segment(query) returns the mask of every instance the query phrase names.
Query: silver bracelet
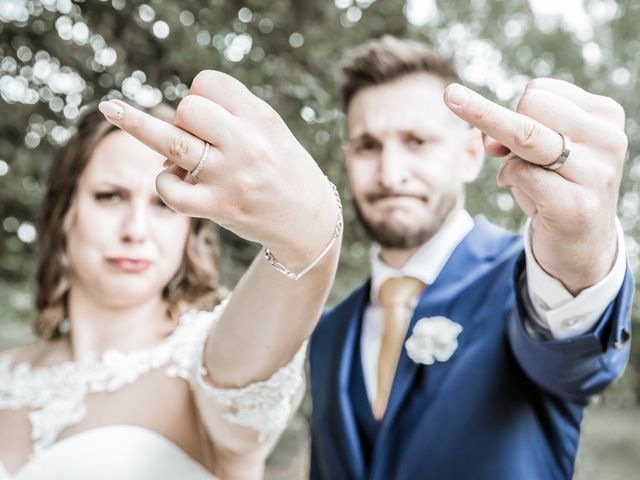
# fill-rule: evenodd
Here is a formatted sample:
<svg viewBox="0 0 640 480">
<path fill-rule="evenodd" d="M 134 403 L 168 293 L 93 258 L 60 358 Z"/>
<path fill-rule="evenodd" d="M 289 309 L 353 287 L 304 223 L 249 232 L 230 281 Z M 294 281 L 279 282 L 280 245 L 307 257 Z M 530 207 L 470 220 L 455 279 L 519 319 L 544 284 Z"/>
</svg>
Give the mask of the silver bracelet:
<svg viewBox="0 0 640 480">
<path fill-rule="evenodd" d="M 284 265 L 277 261 L 271 251 L 267 248 L 264 249 L 264 255 L 266 260 L 279 272 L 293 280 L 299 280 L 309 271 L 315 267 L 325 256 L 342 233 L 343 227 L 342 206 L 341 201 L 337 187 L 326 177 L 333 190 L 338 208 L 337 222 L 334 233 L 329 243 L 316 259 L 300 273 L 296 274 L 287 269 Z"/>
</svg>

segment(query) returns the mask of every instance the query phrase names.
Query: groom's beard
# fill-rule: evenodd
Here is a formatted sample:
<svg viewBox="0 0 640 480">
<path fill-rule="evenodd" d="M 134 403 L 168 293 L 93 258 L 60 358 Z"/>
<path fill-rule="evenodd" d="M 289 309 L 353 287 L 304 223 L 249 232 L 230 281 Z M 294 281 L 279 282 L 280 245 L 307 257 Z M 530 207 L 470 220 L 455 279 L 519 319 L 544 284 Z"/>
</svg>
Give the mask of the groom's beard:
<svg viewBox="0 0 640 480">
<path fill-rule="evenodd" d="M 441 228 L 458 202 L 458 195 L 449 193 L 440 197 L 439 201 L 429 209 L 425 216 L 416 219 L 415 223 L 402 225 L 394 224 L 384 219 L 375 221 L 366 216 L 355 198 L 352 200 L 357 217 L 365 229 L 370 238 L 384 248 L 397 249 L 411 249 L 421 246 L 432 238 Z"/>
</svg>

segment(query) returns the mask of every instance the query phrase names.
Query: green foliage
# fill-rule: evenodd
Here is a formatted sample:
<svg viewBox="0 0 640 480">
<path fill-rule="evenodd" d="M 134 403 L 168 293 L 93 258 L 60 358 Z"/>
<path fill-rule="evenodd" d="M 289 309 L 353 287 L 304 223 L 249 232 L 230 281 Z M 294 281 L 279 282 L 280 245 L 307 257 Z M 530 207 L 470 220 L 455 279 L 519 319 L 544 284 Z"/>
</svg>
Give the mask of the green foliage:
<svg viewBox="0 0 640 480">
<path fill-rule="evenodd" d="M 551 76 L 571 80 L 591 91 L 612 96 L 626 107 L 628 116 L 629 156 L 622 185 L 620 213 L 627 236 L 631 267 L 639 269 L 638 222 L 640 164 L 638 116 L 640 101 L 635 94 L 640 62 L 637 29 L 640 7 L 635 1 L 586 0 L 583 24 L 570 24 L 553 17 L 534 15 L 527 0 L 509 2 L 438 0 L 437 13 L 421 26 L 406 19 L 411 7 L 400 0 L 337 0 L 333 2 L 314 2 L 299 0 L 247 1 L 81 0 L 3 0 L 0 12 L 0 277 L 3 289 L 0 301 L 1 321 L 25 316 L 24 299 L 31 295 L 37 243 L 33 228 L 38 222 L 38 206 L 43 192 L 42 181 L 55 148 L 67 138 L 81 107 L 107 97 L 118 97 L 148 105 L 164 100 L 176 106 L 196 73 L 203 69 L 220 69 L 238 78 L 276 109 L 342 192 L 345 206 L 346 230 L 341 269 L 331 298 L 334 303 L 366 276 L 368 268 L 367 243 L 350 204 L 341 151 L 343 120 L 337 93 L 338 62 L 346 49 L 370 38 L 387 33 L 421 39 L 434 44 L 439 51 L 453 56 L 467 84 L 511 107 L 530 77 Z M 508 193 L 497 189 L 494 179 L 501 161 L 489 158 L 480 180 L 468 190 L 468 209 L 512 230 L 522 225 L 523 216 Z M 223 270 L 226 283 L 233 285 L 258 248 L 223 231 Z"/>
</svg>

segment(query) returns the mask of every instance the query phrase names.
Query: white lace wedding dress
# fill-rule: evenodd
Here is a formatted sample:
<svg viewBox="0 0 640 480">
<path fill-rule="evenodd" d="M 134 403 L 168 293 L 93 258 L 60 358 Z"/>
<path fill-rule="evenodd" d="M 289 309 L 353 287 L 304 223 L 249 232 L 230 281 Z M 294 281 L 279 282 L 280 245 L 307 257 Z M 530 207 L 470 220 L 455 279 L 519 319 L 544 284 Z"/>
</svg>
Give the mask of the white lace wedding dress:
<svg viewBox="0 0 640 480">
<path fill-rule="evenodd" d="M 211 402 L 228 407 L 221 416 L 223 421 L 257 430 L 260 441 L 278 434 L 284 429 L 292 413 L 294 398 L 303 384 L 303 367 L 306 345 L 301 348 L 290 362 L 265 381 L 255 383 L 240 389 L 218 389 L 205 382 L 203 375 L 202 355 L 206 334 L 223 309 L 223 303 L 212 312 L 192 312 L 185 314 L 172 334 L 155 347 L 130 353 L 108 351 L 99 359 L 88 359 L 78 362 L 68 362 L 44 368 L 33 368 L 27 364 L 14 365 L 10 356 L 0 356 L 0 410 L 27 409 L 31 430 L 32 452 L 25 464 L 11 476 L 0 461 L 0 480 L 62 479 L 67 480 L 93 479 L 146 480 L 179 479 L 210 480 L 215 478 L 212 474 L 173 442 L 156 431 L 139 426 L 123 424 L 105 425 L 87 429 L 58 440 L 59 435 L 67 428 L 81 422 L 88 414 L 87 395 L 116 392 L 139 381 L 151 372 L 158 371 L 169 377 L 184 379 L 195 393 Z M 13 435 L 0 426 L 0 435 Z"/>
</svg>

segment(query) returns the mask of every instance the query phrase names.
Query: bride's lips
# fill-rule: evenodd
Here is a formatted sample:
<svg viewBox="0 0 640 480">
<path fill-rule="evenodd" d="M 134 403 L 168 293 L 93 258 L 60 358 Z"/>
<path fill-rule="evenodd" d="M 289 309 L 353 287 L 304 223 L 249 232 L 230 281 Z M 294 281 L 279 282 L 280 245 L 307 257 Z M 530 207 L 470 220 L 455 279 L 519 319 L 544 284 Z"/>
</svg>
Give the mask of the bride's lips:
<svg viewBox="0 0 640 480">
<path fill-rule="evenodd" d="M 145 271 L 153 262 L 150 260 L 137 258 L 121 257 L 109 257 L 107 261 L 121 270 L 130 273 L 139 273 Z"/>
</svg>

